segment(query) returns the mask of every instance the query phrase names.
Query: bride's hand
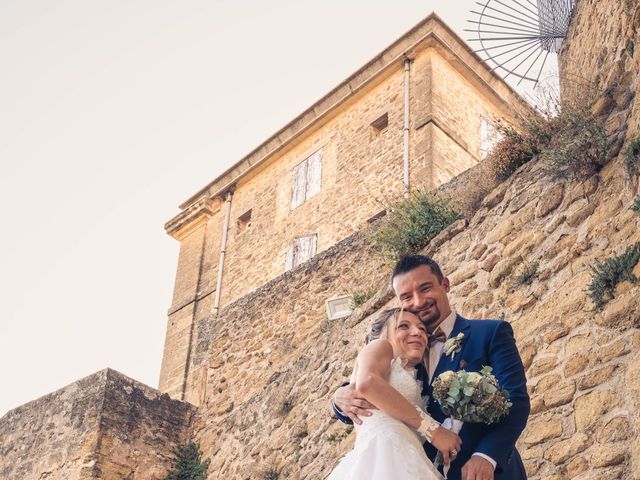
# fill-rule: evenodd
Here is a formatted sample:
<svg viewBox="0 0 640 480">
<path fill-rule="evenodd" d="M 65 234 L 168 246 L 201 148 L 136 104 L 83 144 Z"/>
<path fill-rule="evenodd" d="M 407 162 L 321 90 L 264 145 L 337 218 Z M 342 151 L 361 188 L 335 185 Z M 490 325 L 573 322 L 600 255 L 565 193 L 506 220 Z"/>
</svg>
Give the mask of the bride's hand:
<svg viewBox="0 0 640 480">
<path fill-rule="evenodd" d="M 431 442 L 432 445 L 439 450 L 443 457 L 445 464 L 449 464 L 459 453 L 461 448 L 462 442 L 458 435 L 440 426 L 435 431 L 432 435 Z"/>
<path fill-rule="evenodd" d="M 334 394 L 333 400 L 337 407 L 356 424 L 360 425 L 362 422 L 358 416 L 370 416 L 371 414 L 370 410 L 376 408 L 356 392 L 355 386 L 351 384 L 338 388 Z"/>
</svg>

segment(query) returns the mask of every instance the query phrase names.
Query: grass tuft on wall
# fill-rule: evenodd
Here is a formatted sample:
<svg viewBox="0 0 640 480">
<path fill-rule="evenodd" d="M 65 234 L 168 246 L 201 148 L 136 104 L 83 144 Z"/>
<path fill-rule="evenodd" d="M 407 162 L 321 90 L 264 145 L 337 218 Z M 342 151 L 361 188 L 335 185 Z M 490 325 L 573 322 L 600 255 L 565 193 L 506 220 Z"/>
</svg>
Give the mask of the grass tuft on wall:
<svg viewBox="0 0 640 480">
<path fill-rule="evenodd" d="M 615 297 L 615 289 L 618 284 L 623 281 L 629 281 L 633 283 L 637 282 L 637 277 L 631 272 L 640 259 L 640 242 L 636 242 L 633 246 L 629 246 L 622 255 L 608 258 L 601 262 L 596 260 L 595 264 L 591 266 L 592 270 L 592 280 L 588 287 L 587 291 L 590 298 L 594 302 L 598 309 L 602 309 L 606 302 Z"/>
<path fill-rule="evenodd" d="M 428 244 L 430 240 L 450 225 L 458 218 L 458 214 L 454 211 L 444 202 L 422 191 L 416 190 L 410 194 L 408 198 L 394 203 L 387 207 L 388 214 L 381 221 L 371 234 L 371 240 L 378 254 L 384 259 L 393 262 L 403 255 L 415 253 Z"/>
</svg>

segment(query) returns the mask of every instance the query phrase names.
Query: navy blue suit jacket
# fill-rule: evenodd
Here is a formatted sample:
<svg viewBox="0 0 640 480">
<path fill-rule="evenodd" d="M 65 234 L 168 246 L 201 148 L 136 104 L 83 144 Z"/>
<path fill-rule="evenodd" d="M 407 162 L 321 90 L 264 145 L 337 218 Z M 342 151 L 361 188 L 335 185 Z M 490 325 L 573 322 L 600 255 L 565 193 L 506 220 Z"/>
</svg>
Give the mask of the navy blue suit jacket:
<svg viewBox="0 0 640 480">
<path fill-rule="evenodd" d="M 526 379 L 523 365 L 517 349 L 511 326 L 507 322 L 498 320 L 466 320 L 458 314 L 450 338 L 454 337 L 460 333 L 464 333 L 460 351 L 452 357 L 443 354 L 434 374 L 433 378 L 446 371 L 453 370 L 479 371 L 485 365 L 491 366 L 500 386 L 508 391 L 510 400 L 513 404 L 507 416 L 493 425 L 465 423 L 460 433 L 462 441 L 462 450 L 451 465 L 448 475 L 449 480 L 460 480 L 462 467 L 475 452 L 486 454 L 497 462 L 494 480 L 526 480 L 526 473 L 519 454 L 515 447 L 515 443 L 526 425 L 530 409 L 530 402 L 526 387 Z M 423 379 L 423 395 L 429 396 L 428 412 L 435 420 L 442 422 L 446 418 L 439 406 L 432 398 L 432 387 L 428 381 L 428 376 L 423 367 L 418 370 L 418 378 Z M 433 460 L 437 452 L 431 444 L 425 442 L 425 452 Z M 351 423 L 350 419 L 336 411 L 337 418 L 346 423 Z"/>
</svg>

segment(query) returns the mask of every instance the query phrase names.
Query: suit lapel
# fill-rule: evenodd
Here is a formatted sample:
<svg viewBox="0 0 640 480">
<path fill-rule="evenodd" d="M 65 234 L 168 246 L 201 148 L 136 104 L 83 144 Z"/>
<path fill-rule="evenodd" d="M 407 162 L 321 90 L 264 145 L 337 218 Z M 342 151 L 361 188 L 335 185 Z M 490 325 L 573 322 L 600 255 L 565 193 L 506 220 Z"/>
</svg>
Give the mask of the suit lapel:
<svg viewBox="0 0 640 480">
<path fill-rule="evenodd" d="M 457 314 L 454 326 L 449 338 L 454 338 L 460 333 L 464 333 L 464 338 L 462 339 L 460 351 L 454 354 L 453 358 L 449 355 L 447 355 L 443 352 L 430 383 L 432 384 L 435 379 L 442 373 L 450 370 L 457 371 L 466 345 L 468 341 L 469 332 L 470 328 L 469 321 Z"/>
</svg>

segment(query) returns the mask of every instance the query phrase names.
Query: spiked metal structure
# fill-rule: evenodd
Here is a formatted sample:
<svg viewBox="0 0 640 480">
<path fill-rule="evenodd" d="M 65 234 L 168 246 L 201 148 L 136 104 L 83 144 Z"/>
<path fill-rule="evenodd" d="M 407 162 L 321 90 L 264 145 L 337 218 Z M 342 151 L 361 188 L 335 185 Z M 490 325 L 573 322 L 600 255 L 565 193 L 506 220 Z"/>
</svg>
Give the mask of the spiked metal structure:
<svg viewBox="0 0 640 480">
<path fill-rule="evenodd" d="M 501 71 L 505 79 L 511 75 L 519 78 L 518 85 L 524 80 L 537 84 L 549 55 L 557 54 L 567 31 L 575 0 L 483 0 L 476 2 L 480 8 L 471 12 L 475 17 L 470 21 L 476 28 L 464 30 L 476 33 L 477 37 L 468 40 L 479 43 L 480 48 L 475 51 L 496 70 Z"/>
</svg>

